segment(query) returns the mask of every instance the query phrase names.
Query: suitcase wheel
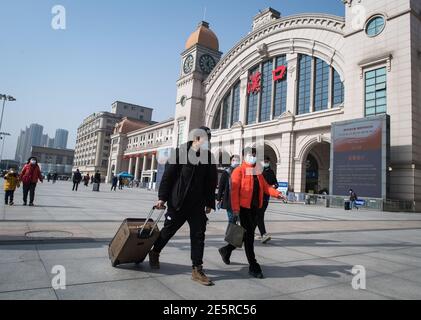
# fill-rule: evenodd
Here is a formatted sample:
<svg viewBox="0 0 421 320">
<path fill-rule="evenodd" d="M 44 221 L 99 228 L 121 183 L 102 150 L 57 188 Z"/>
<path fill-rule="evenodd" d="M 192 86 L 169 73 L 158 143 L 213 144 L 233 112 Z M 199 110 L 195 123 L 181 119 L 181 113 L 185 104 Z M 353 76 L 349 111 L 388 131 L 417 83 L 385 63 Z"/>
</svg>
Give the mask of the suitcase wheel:
<svg viewBox="0 0 421 320">
<path fill-rule="evenodd" d="M 117 260 L 113 262 L 112 265 L 114 268 L 118 266 L 118 265 L 121 263 Z"/>
</svg>

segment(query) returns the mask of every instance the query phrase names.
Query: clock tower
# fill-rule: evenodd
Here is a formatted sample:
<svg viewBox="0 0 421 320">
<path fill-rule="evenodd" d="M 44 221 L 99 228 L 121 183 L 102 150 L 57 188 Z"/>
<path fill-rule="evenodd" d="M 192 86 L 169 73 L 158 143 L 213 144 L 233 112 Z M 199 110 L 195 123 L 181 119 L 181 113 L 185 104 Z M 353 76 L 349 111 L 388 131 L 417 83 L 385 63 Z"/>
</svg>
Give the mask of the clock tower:
<svg viewBox="0 0 421 320">
<path fill-rule="evenodd" d="M 177 82 L 177 95 L 174 131 L 174 146 L 177 146 L 187 141 L 189 132 L 194 129 L 204 125 L 205 113 L 205 95 L 203 83 L 221 58 L 222 54 L 219 50 L 219 41 L 207 22 L 202 21 L 198 26 L 195 32 L 192 33 L 186 43 L 185 50 L 181 55 L 180 79 Z"/>
</svg>

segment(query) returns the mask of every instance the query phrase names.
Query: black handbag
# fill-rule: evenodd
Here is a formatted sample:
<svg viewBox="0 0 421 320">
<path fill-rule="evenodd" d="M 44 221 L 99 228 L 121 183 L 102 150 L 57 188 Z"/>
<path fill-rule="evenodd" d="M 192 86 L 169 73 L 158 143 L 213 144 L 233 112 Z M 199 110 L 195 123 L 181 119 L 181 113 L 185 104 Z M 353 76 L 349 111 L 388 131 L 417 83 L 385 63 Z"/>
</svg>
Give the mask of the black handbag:
<svg viewBox="0 0 421 320">
<path fill-rule="evenodd" d="M 242 226 L 238 224 L 238 218 L 237 221 L 233 224 L 234 223 L 229 223 L 227 228 L 225 237 L 225 241 L 237 248 L 242 248 L 244 240 L 244 236 L 246 231 Z"/>
</svg>

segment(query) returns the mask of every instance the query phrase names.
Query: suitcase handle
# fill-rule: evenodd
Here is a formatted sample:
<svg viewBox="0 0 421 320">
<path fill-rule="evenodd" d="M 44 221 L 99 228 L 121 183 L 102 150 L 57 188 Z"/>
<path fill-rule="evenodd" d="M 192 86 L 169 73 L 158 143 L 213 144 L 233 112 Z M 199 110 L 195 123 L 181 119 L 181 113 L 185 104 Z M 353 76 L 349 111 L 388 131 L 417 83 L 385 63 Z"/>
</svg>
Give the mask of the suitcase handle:
<svg viewBox="0 0 421 320">
<path fill-rule="evenodd" d="M 149 235 L 149 237 L 152 236 L 153 232 L 158 224 L 162 218 L 166 209 L 166 207 L 163 208 L 165 209 L 158 209 L 156 208 L 158 207 L 154 206 L 149 213 L 144 224 L 139 232 L 139 236 L 141 236 L 142 235 L 147 223 L 151 218 L 155 210 L 161 210 L 161 212 L 158 218 L 155 222 L 153 226 Z"/>
</svg>

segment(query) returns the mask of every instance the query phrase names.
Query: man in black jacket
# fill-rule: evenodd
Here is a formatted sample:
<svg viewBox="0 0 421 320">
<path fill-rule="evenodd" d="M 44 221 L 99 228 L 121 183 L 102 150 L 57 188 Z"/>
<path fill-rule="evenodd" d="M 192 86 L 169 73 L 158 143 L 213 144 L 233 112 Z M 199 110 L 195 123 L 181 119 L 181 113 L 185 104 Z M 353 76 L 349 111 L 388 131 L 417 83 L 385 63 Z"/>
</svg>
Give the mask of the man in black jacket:
<svg viewBox="0 0 421 320">
<path fill-rule="evenodd" d="M 82 176 L 78 168 L 77 170 L 74 174 L 73 179 L 73 187 L 72 191 L 78 191 L 78 187 L 80 183 L 82 180 Z"/>
<path fill-rule="evenodd" d="M 265 222 L 264 221 L 265 217 L 265 213 L 268 207 L 269 203 L 270 197 L 264 194 L 264 200 L 263 207 L 259 210 L 258 215 L 258 227 L 261 235 L 259 239 L 264 243 L 266 243 L 271 240 L 271 236 L 266 232 Z M 274 172 L 270 167 L 270 159 L 267 155 L 262 163 L 263 169 L 263 175 L 265 179 L 268 184 L 276 189 L 279 187 L 276 176 Z"/>
<path fill-rule="evenodd" d="M 190 227 L 191 249 L 191 256 L 193 267 L 192 280 L 208 286 L 213 284 L 203 271 L 203 263 L 205 232 L 208 219 L 206 215 L 210 213 L 211 209 L 215 209 L 215 193 L 217 181 L 217 171 L 215 163 L 209 150 L 209 143 L 211 136 L 211 130 L 205 126 L 193 131 L 187 144 L 181 146 L 173 152 L 172 157 L 167 164 L 161 182 L 158 195 L 159 199 L 156 208 L 163 209 L 166 202 L 168 207 L 165 224 L 149 255 L 150 268 L 160 269 L 159 255 L 168 242 L 187 221 Z"/>
</svg>

